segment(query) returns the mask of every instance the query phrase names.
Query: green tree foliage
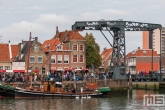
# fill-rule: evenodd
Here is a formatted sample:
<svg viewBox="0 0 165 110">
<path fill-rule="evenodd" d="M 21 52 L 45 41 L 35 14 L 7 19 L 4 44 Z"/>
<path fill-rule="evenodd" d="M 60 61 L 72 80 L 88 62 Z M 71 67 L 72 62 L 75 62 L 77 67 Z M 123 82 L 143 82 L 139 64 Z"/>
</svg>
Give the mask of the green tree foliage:
<svg viewBox="0 0 165 110">
<path fill-rule="evenodd" d="M 87 32 L 85 36 L 86 44 L 86 64 L 87 68 L 91 68 L 94 69 L 100 66 L 101 64 L 100 47 L 98 44 L 98 43 L 95 42 L 95 38 L 93 37 L 92 33 L 88 34 Z"/>
</svg>

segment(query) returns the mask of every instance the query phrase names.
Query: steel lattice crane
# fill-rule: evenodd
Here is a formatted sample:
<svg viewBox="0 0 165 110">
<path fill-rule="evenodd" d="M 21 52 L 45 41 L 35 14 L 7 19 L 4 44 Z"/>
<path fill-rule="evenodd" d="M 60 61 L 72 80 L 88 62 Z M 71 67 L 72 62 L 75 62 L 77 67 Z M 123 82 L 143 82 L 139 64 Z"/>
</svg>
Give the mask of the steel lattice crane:
<svg viewBox="0 0 165 110">
<path fill-rule="evenodd" d="M 73 25 L 72 26 L 72 30 L 96 30 L 101 31 L 101 32 L 106 39 L 109 43 L 113 49 L 112 54 L 112 56 L 110 64 L 110 71 L 113 71 L 113 78 L 116 79 L 126 79 L 126 60 L 125 55 L 126 57 L 125 40 L 125 31 L 148 31 L 153 32 L 154 28 L 155 29 L 159 28 L 161 33 L 162 26 L 159 24 L 146 23 L 138 22 L 127 21 L 117 20 L 108 21 L 104 20 L 99 20 L 101 21 L 78 21 Z M 111 44 L 107 38 L 103 33 L 103 31 L 109 31 L 109 32 L 113 38 L 113 44 Z M 161 40 L 161 37 L 160 38 Z M 161 66 L 160 67 L 161 69 Z"/>
</svg>

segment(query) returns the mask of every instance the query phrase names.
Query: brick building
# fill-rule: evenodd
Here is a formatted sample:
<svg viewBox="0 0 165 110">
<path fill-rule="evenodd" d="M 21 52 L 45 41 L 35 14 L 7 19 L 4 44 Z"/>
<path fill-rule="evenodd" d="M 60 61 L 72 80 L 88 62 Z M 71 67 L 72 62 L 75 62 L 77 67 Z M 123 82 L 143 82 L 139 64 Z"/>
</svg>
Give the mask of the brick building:
<svg viewBox="0 0 165 110">
<path fill-rule="evenodd" d="M 7 70 L 12 70 L 12 63 L 14 60 L 14 59 L 18 53 L 18 45 L 11 45 L 10 42 L 7 44 L 0 44 L 0 72 L 5 72 L 6 70 L 9 71 Z"/>
<path fill-rule="evenodd" d="M 112 55 L 112 48 L 108 48 L 107 50 L 106 46 L 101 53 L 102 54 L 100 54 L 102 59 L 102 63 L 101 67 L 99 67 L 102 72 L 103 68 L 104 70 L 108 68 L 110 65 L 110 63 Z M 101 69 L 102 67 L 102 71 Z"/>
<path fill-rule="evenodd" d="M 42 49 L 42 45 L 39 41 L 38 43 L 38 37 L 34 37 L 36 38 L 32 41 L 30 41 L 30 51 L 29 62 L 29 66 L 28 70 L 31 70 L 35 72 L 38 72 L 39 68 L 40 69 L 39 73 L 45 73 L 49 72 L 49 64 L 45 61 L 47 60 L 47 56 L 43 50 Z M 18 45 L 19 51 L 17 57 L 15 58 L 15 62 L 23 62 L 21 63 L 25 62 L 25 70 L 27 70 L 28 56 L 28 46 L 29 41 L 21 41 L 23 42 L 18 44 L 20 45 Z M 44 66 L 43 65 L 44 62 L 46 62 Z"/>
<path fill-rule="evenodd" d="M 58 31 L 58 27 L 56 27 L 56 35 L 51 39 L 55 39 L 62 43 L 61 47 L 64 47 L 60 49 L 62 50 L 57 49 L 59 50 L 56 53 L 58 56 L 56 56 L 57 60 L 56 58 L 57 61 L 61 58 L 62 62 L 69 62 L 67 63 L 61 64 L 61 66 L 59 67 L 55 67 L 58 68 L 64 69 L 66 68 L 70 68 L 79 69 L 86 68 L 86 52 L 85 47 L 86 49 L 85 45 L 86 41 L 83 36 L 78 33 L 78 31 L 68 31 L 60 32 Z M 61 55 L 63 56 L 60 57 L 60 55 Z"/>
<path fill-rule="evenodd" d="M 159 56 L 156 51 L 153 50 L 152 52 L 152 49 L 142 49 L 138 48 L 138 49 L 128 53 L 126 56 L 127 72 L 131 71 L 129 72 L 132 74 L 136 74 L 140 71 L 146 71 L 147 73 L 151 70 L 159 70 Z"/>
</svg>

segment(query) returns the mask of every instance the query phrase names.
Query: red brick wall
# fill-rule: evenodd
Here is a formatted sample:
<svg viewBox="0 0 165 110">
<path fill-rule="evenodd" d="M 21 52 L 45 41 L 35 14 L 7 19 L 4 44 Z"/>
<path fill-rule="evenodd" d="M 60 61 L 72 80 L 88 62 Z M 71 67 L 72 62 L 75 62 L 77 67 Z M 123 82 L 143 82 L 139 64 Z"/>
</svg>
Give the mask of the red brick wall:
<svg viewBox="0 0 165 110">
<path fill-rule="evenodd" d="M 142 70 L 147 72 L 148 73 L 151 69 L 152 71 L 152 63 L 150 62 L 137 62 L 136 65 L 136 74 L 138 71 L 142 71 Z M 159 62 L 154 62 L 153 65 L 153 70 L 159 70 Z"/>
</svg>

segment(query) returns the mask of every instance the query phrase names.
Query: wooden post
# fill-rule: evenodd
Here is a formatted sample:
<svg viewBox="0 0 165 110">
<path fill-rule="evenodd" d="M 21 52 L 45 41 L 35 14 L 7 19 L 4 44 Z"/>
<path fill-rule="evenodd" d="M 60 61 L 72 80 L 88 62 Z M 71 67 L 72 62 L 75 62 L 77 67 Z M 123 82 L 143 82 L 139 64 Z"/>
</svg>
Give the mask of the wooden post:
<svg viewBox="0 0 165 110">
<path fill-rule="evenodd" d="M 154 84 L 154 91 L 156 91 L 156 84 Z"/>
<path fill-rule="evenodd" d="M 145 84 L 145 90 L 147 90 L 147 84 Z"/>
<path fill-rule="evenodd" d="M 132 89 L 132 78 L 129 78 L 129 89 Z"/>
<path fill-rule="evenodd" d="M 138 89 L 138 84 L 136 82 L 136 89 Z"/>
</svg>

